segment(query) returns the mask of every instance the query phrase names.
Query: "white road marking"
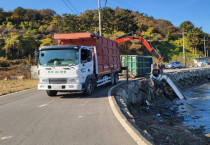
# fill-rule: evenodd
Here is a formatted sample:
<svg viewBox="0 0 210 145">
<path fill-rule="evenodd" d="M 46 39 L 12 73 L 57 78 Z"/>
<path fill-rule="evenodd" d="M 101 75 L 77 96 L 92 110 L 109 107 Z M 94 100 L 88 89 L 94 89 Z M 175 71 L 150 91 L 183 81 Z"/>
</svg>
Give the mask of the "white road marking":
<svg viewBox="0 0 210 145">
<path fill-rule="evenodd" d="M 49 104 L 44 104 L 37 107 L 43 107 Z"/>
<path fill-rule="evenodd" d="M 138 145 L 144 145 L 148 144 L 146 143 L 141 139 L 145 137 L 141 136 L 141 138 L 129 125 L 126 121 L 127 120 L 123 119 L 117 110 L 112 99 L 111 92 L 113 88 L 119 85 L 121 84 L 119 84 L 115 86 L 114 86 L 110 89 L 109 89 L 108 93 L 108 97 L 109 103 L 113 112 L 115 116 L 121 124 L 125 129 L 127 132 L 133 139 Z"/>
<path fill-rule="evenodd" d="M 12 138 L 14 136 L 3 136 L 5 137 L 1 137 L 0 140 L 0 141 L 3 140 Z"/>
</svg>

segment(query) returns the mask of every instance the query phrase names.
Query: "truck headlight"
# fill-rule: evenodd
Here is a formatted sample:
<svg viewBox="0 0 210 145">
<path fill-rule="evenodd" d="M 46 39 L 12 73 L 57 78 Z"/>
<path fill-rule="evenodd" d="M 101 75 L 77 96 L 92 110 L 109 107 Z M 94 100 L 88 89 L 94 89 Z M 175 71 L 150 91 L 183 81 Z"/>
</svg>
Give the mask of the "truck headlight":
<svg viewBox="0 0 210 145">
<path fill-rule="evenodd" d="M 72 84 L 76 84 L 80 82 L 79 78 L 68 78 L 67 81 L 67 83 Z"/>
<path fill-rule="evenodd" d="M 48 84 L 49 83 L 49 79 L 47 78 L 40 78 L 40 82 L 39 80 L 40 84 Z"/>
</svg>

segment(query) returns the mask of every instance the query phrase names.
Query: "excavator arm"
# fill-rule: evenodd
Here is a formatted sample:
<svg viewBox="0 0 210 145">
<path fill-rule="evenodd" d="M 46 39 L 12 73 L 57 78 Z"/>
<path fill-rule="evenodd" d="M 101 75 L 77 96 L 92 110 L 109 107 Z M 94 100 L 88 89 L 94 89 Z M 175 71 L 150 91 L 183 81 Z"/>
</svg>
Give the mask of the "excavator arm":
<svg viewBox="0 0 210 145">
<path fill-rule="evenodd" d="M 161 57 L 161 56 L 155 49 L 151 47 L 147 41 L 143 38 L 144 37 L 139 34 L 136 34 L 136 37 L 134 37 L 134 33 L 133 32 L 129 32 L 131 33 L 128 33 L 119 37 L 113 40 L 115 41 L 119 44 L 120 43 L 127 42 L 125 41 L 130 41 L 135 39 L 139 39 L 142 43 L 151 53 L 154 57 L 158 59 L 158 64 L 161 60 L 162 62 L 163 57 Z"/>
</svg>

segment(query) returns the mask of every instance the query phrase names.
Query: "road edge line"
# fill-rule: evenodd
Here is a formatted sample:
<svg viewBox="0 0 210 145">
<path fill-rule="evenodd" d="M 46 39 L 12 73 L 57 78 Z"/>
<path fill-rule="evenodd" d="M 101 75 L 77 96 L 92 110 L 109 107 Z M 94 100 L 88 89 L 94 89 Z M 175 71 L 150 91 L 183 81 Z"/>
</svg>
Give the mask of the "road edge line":
<svg viewBox="0 0 210 145">
<path fill-rule="evenodd" d="M 123 118 L 117 110 L 115 106 L 112 98 L 114 96 L 111 96 L 111 91 L 116 87 L 124 83 L 119 83 L 121 84 L 116 85 L 109 89 L 108 94 L 108 98 L 111 109 L 117 119 L 126 131 L 138 145 L 146 145 L 148 144 L 144 142 L 142 138 L 145 138 L 142 136 L 140 137 L 130 126 L 126 121 L 128 120 L 123 119 Z"/>
</svg>

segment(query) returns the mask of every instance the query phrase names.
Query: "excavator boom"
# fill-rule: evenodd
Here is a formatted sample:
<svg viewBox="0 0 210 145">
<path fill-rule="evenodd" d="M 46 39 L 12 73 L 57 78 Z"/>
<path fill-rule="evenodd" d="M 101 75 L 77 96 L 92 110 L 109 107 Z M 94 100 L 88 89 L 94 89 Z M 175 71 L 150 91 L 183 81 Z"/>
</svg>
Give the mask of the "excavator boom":
<svg viewBox="0 0 210 145">
<path fill-rule="evenodd" d="M 116 41 L 118 43 L 122 43 L 128 41 L 130 41 L 134 39 L 139 39 L 146 48 L 151 52 L 154 57 L 158 59 L 158 63 L 163 59 L 159 53 L 153 48 L 152 48 L 146 40 L 139 34 L 137 34 L 135 38 L 133 35 L 133 32 L 131 32 L 126 34 L 122 36 L 121 36 L 116 39 L 113 40 Z M 132 36 L 128 36 L 128 35 L 132 35 Z"/>
</svg>

